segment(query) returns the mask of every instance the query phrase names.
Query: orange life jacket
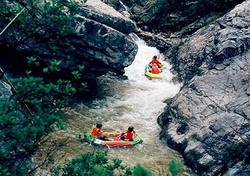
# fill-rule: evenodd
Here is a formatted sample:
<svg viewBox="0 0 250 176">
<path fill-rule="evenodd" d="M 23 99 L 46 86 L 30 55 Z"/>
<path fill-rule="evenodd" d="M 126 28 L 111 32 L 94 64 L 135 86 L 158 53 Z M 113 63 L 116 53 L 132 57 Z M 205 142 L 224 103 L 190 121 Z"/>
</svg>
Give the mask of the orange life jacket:
<svg viewBox="0 0 250 176">
<path fill-rule="evenodd" d="M 155 74 L 159 74 L 161 72 L 159 68 L 157 67 L 159 66 L 153 65 L 151 71 L 151 73 Z"/>
<path fill-rule="evenodd" d="M 90 133 L 94 136 L 92 137 L 99 137 L 100 133 L 101 133 L 101 129 L 99 128 L 93 128 L 92 132 Z"/>
<path fill-rule="evenodd" d="M 151 64 L 152 65 L 156 64 L 159 68 L 161 64 L 159 61 L 160 60 L 154 59 L 152 59 Z"/>
<path fill-rule="evenodd" d="M 135 131 L 129 132 L 131 131 L 126 131 L 126 138 L 124 139 L 130 139 L 128 140 L 133 139 L 134 139 L 135 133 Z"/>
</svg>

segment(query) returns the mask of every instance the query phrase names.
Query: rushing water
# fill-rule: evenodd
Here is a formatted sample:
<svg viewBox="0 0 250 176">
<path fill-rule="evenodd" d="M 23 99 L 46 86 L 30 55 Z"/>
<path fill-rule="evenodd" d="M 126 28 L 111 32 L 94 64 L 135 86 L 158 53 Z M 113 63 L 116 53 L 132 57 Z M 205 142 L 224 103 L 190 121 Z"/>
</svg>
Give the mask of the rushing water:
<svg viewBox="0 0 250 176">
<path fill-rule="evenodd" d="M 144 69 L 146 64 L 150 62 L 153 55 L 157 55 L 161 58 L 162 57 L 157 49 L 146 45 L 144 41 L 137 39 L 139 49 L 135 59 L 131 66 L 125 69 L 125 74 L 128 78 L 126 81 L 109 76 L 104 76 L 99 79 L 99 97 L 91 103 L 79 105 L 75 110 L 70 110 L 67 117 L 65 117 L 65 122 L 67 129 L 63 131 L 58 131 L 50 135 L 50 140 L 41 147 L 41 154 L 37 156 L 36 160 L 41 160 L 43 153 L 48 151 L 47 147 L 54 145 L 54 141 L 63 143 L 63 147 L 56 150 L 55 156 L 56 164 L 65 162 L 65 158 L 70 159 L 77 157 L 82 153 L 90 151 L 108 149 L 104 147 L 97 147 L 82 143 L 75 137 L 83 132 L 90 132 L 92 127 L 97 123 L 103 123 L 103 131 L 124 131 L 130 126 L 134 126 L 135 130 L 143 139 L 143 143 L 132 147 L 115 147 L 109 148 L 109 158 L 118 158 L 123 160 L 123 164 L 133 167 L 136 163 L 140 163 L 144 166 L 152 169 L 154 173 L 167 173 L 168 165 L 172 159 L 179 161 L 183 159 L 178 154 L 161 143 L 159 139 L 160 128 L 157 123 L 157 116 L 162 112 L 165 105 L 164 101 L 169 98 L 174 96 L 180 90 L 180 85 L 171 82 L 173 75 L 169 72 L 170 66 L 166 63 L 166 77 L 161 80 L 149 80 L 144 75 Z M 183 175 L 191 175 L 186 169 Z"/>
</svg>

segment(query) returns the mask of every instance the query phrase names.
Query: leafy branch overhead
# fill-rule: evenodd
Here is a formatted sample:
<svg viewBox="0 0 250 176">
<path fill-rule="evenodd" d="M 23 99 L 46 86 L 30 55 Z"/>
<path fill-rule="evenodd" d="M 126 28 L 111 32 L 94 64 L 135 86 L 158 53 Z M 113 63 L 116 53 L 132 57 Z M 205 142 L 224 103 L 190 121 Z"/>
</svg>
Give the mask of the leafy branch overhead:
<svg viewBox="0 0 250 176">
<path fill-rule="evenodd" d="M 75 17 L 74 17 L 78 12 L 78 4 L 86 2 L 86 0 L 79 1 L 73 0 L 55 0 L 51 1 L 43 0 L 39 1 L 33 0 L 26 0 L 22 1 L 18 0 L 9 1 L 5 1 L 0 3 L 0 8 L 2 9 L 0 13 L 0 18 L 1 22 L 0 27 L 3 29 L 15 16 L 19 12 L 24 8 L 25 9 L 22 13 L 7 30 L 3 34 L 4 40 L 8 41 L 14 46 L 12 47 L 17 47 L 24 42 L 27 38 L 31 36 L 35 36 L 41 40 L 48 41 L 51 46 L 51 50 L 58 50 L 60 47 L 60 45 L 71 45 L 69 39 L 65 36 L 73 35 L 77 35 L 74 29 Z"/>
<path fill-rule="evenodd" d="M 82 75 L 85 69 L 84 65 L 79 65 L 76 70 L 71 71 L 72 78 L 69 80 L 65 80 L 59 77 L 55 83 L 56 85 L 60 85 L 65 84 L 65 91 L 69 94 L 85 91 L 87 90 L 87 84 L 86 82 L 82 82 Z M 43 69 L 42 67 L 42 72 L 48 75 L 46 76 L 52 78 L 53 78 L 53 75 L 60 74 L 61 70 L 61 68 L 60 66 L 62 62 L 61 60 L 51 60 Z M 27 57 L 28 67 L 31 70 L 26 70 L 26 72 L 27 76 L 31 76 L 33 70 L 35 71 L 39 71 L 41 63 L 35 58 L 33 57 Z M 70 75 L 64 75 L 64 78 L 70 78 Z"/>
<path fill-rule="evenodd" d="M 30 175 L 34 170 L 26 163 L 30 163 L 31 157 L 37 150 L 39 145 L 44 139 L 48 133 L 56 127 L 63 128 L 61 118 L 64 113 L 66 108 L 71 104 L 71 99 L 77 90 L 82 90 L 83 85 L 86 89 L 86 83 L 79 82 L 79 77 L 84 70 L 84 66 L 79 66 L 78 72 L 73 80 L 57 79 L 44 79 L 41 75 L 45 76 L 48 74 L 47 78 L 53 73 L 61 71 L 60 64 L 60 60 L 51 60 L 48 65 L 41 64 L 36 57 L 30 56 L 27 60 L 29 70 L 26 71 L 27 77 L 14 78 L 10 80 L 13 86 L 13 94 L 9 102 L 0 101 L 0 132 L 1 136 L 0 159 L 0 175 Z M 21 1 L 17 0 L 9 1 L 0 1 L 0 18 L 1 22 L 0 27 L 3 30 L 21 9 L 25 9 L 12 24 L 8 26 L 4 32 L 0 37 L 0 43 L 5 40 L 12 47 L 17 47 L 24 43 L 27 38 L 31 36 L 35 36 L 41 40 L 49 41 L 51 48 L 59 49 L 61 45 L 70 45 L 69 41 L 65 36 L 70 34 L 77 35 L 72 28 L 74 21 L 74 16 L 77 12 L 77 5 L 76 1 L 59 0 L 51 1 L 45 1 L 27 0 Z M 42 74 L 38 77 L 32 76 L 39 69 L 47 74 Z M 77 87 L 79 84 L 81 87 Z"/>
<path fill-rule="evenodd" d="M 30 66 L 31 70 L 26 71 L 28 77 L 22 77 L 10 79 L 11 84 L 13 87 L 13 94 L 9 102 L 0 102 L 0 133 L 2 137 L 0 151 L 1 156 L 0 163 L 0 168 L 6 168 L 0 171 L 0 175 L 28 175 L 31 171 L 25 164 L 36 151 L 39 145 L 44 139 L 48 133 L 52 131 L 56 126 L 63 129 L 63 124 L 61 119 L 67 107 L 72 104 L 72 98 L 77 91 L 81 91 L 86 87 L 86 83 L 79 82 L 79 77 L 70 80 L 58 79 L 55 80 L 51 79 L 45 79 L 42 77 L 36 77 L 32 76 L 32 69 L 38 70 L 41 64 L 33 57 L 28 57 L 27 61 Z M 49 70 L 48 75 L 52 75 L 55 72 L 59 72 L 61 71 L 59 67 L 61 61 L 52 60 L 45 69 Z M 79 76 L 84 70 L 84 66 L 79 66 L 78 71 L 74 71 Z M 79 85 L 82 87 L 74 87 Z"/>
<path fill-rule="evenodd" d="M 61 118 L 64 112 L 65 107 L 69 106 L 70 98 L 74 93 L 75 91 L 70 84 L 70 82 L 64 81 L 58 81 L 57 84 L 47 83 L 41 77 L 22 77 L 20 78 L 10 79 L 15 89 L 11 98 L 11 101 L 7 102 L 0 102 L 0 126 L 1 142 L 0 152 L 1 156 L 0 163 L 0 168 L 5 168 L 0 170 L 0 175 L 28 175 L 31 171 L 24 163 L 28 162 L 30 158 L 38 148 L 39 144 L 49 132 L 53 130 L 56 124 L 58 128 L 63 128 Z"/>
</svg>

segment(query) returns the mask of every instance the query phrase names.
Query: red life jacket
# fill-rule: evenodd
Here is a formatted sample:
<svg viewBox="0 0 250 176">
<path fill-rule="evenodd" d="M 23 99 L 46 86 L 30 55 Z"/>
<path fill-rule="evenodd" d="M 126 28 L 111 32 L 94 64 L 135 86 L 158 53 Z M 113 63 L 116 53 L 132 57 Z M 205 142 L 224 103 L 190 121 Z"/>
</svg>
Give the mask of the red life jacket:
<svg viewBox="0 0 250 176">
<path fill-rule="evenodd" d="M 162 73 L 161 72 L 157 65 L 152 65 L 151 73 L 156 74 Z"/>
<path fill-rule="evenodd" d="M 94 136 L 92 137 L 99 137 L 100 133 L 101 133 L 101 129 L 99 128 L 93 128 L 92 132 L 90 133 Z"/>
<path fill-rule="evenodd" d="M 160 60 L 154 59 L 152 59 L 151 64 L 152 65 L 156 64 L 158 67 L 162 64 L 158 61 Z"/>
<path fill-rule="evenodd" d="M 135 133 L 135 131 L 129 132 L 131 131 L 126 131 L 126 138 L 124 139 L 130 139 L 128 140 L 133 139 L 134 139 Z"/>
</svg>

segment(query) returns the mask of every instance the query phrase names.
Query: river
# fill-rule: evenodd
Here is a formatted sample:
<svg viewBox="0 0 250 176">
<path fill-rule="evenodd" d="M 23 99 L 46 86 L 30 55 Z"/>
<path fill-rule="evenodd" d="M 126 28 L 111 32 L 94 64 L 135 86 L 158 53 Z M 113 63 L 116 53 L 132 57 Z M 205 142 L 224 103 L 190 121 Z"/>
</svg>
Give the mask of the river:
<svg viewBox="0 0 250 176">
<path fill-rule="evenodd" d="M 43 160 L 48 149 L 54 147 L 54 151 L 51 152 L 55 159 L 55 163 L 44 166 L 42 171 L 38 171 L 38 175 L 49 175 L 46 171 L 50 167 L 56 164 L 60 164 L 65 163 L 65 159 L 71 159 L 78 156 L 82 153 L 97 150 L 103 150 L 108 148 L 91 146 L 80 142 L 76 137 L 83 132 L 90 132 L 93 126 L 97 123 L 103 123 L 103 131 L 125 131 L 130 126 L 134 126 L 135 130 L 143 139 L 143 143 L 132 147 L 115 147 L 109 148 L 108 154 L 109 158 L 118 158 L 123 160 L 123 164 L 133 167 L 136 163 L 140 163 L 145 167 L 150 168 L 155 173 L 167 173 L 169 164 L 171 160 L 181 161 L 182 157 L 176 152 L 172 150 L 162 143 L 159 139 L 160 128 L 157 123 L 157 117 L 162 112 L 165 105 L 164 100 L 172 97 L 177 94 L 180 88 L 181 84 L 175 84 L 171 81 L 174 75 L 170 71 L 171 66 L 166 62 L 166 77 L 161 80 L 149 80 L 144 75 L 144 69 L 146 64 L 150 62 L 152 57 L 156 55 L 161 59 L 163 57 L 156 48 L 147 46 L 143 40 L 137 38 L 136 41 L 139 47 L 138 52 L 134 61 L 130 66 L 125 69 L 125 75 L 129 79 L 120 79 L 107 75 L 100 78 L 98 84 L 98 98 L 87 104 L 81 104 L 76 108 L 69 111 L 64 119 L 66 130 L 59 130 L 49 135 L 48 141 L 41 145 L 40 150 L 34 160 L 38 162 Z M 186 167 L 182 175 L 192 175 Z M 60 147 L 56 146 L 57 143 L 61 143 Z"/>
</svg>

